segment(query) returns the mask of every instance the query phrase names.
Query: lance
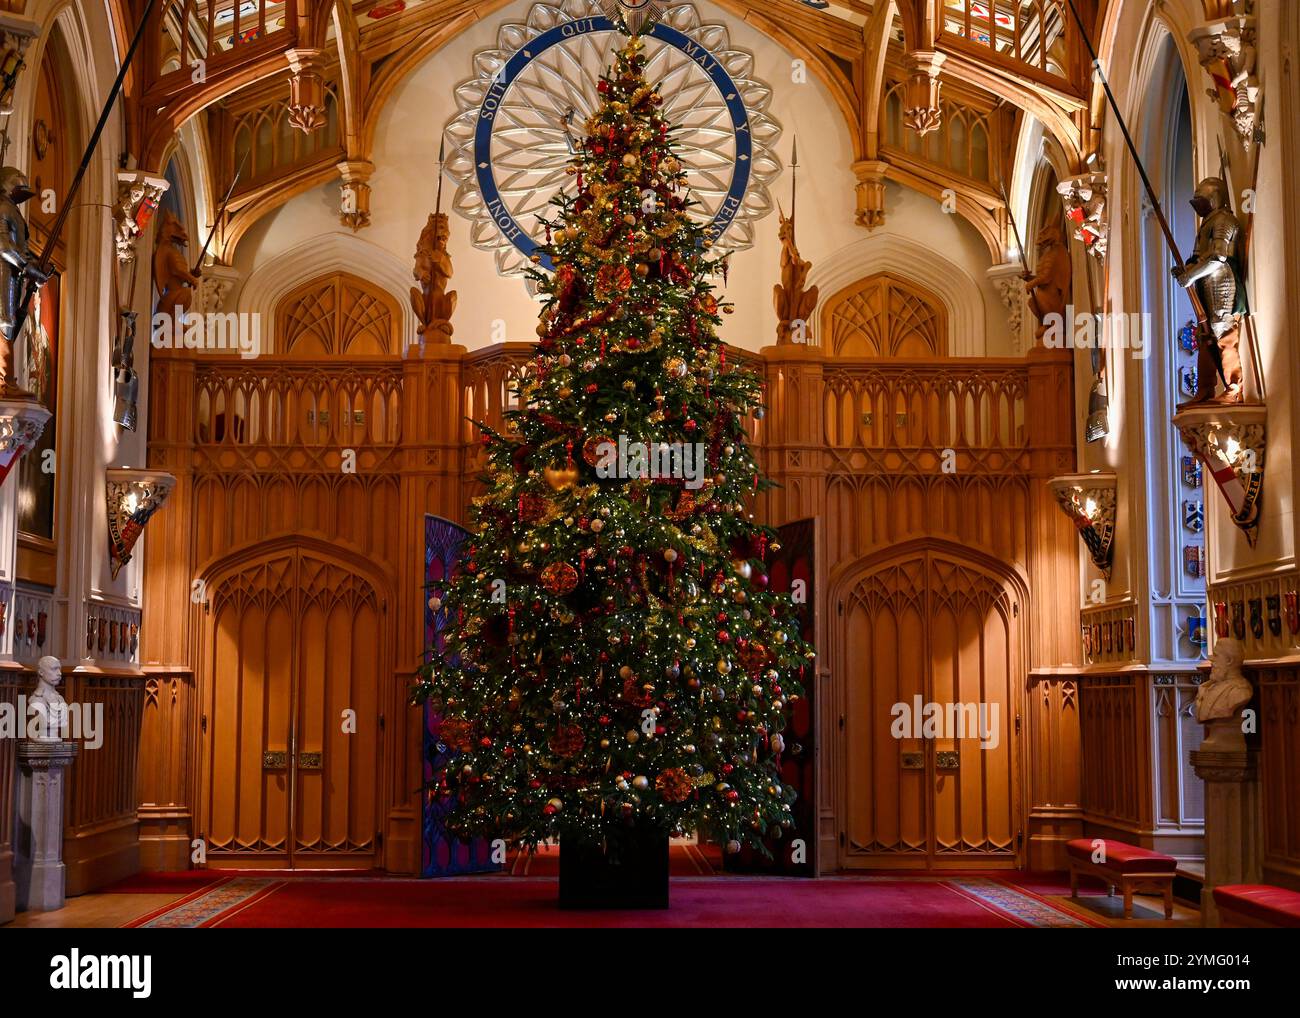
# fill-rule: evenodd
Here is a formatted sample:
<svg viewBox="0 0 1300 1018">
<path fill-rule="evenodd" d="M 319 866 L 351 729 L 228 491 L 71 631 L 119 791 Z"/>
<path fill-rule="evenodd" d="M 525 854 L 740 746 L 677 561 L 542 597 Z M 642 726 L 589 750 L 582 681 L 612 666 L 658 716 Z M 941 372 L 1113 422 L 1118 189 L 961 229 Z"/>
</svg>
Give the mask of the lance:
<svg viewBox="0 0 1300 1018">
<path fill-rule="evenodd" d="M 1030 275 L 1030 270 L 1027 261 L 1025 250 L 1016 219 L 1009 200 L 1001 174 L 999 172 L 999 186 L 1000 194 L 1006 210 L 1016 243 L 1020 261 L 1025 275 Z M 1029 293 L 1028 297 L 1032 310 L 1036 317 L 1041 317 L 1036 297 L 1033 293 Z"/>
<path fill-rule="evenodd" d="M 223 198 L 192 271 L 193 275 L 199 275 L 203 262 L 218 226 L 226 212 L 233 193 L 249 157 L 249 153 L 247 151 Z"/>
<path fill-rule="evenodd" d="M 435 214 L 441 214 L 441 202 L 443 190 L 445 158 L 445 134 L 440 143 L 439 162 L 439 180 L 437 193 Z"/>
<path fill-rule="evenodd" d="M 793 141 L 791 170 L 792 168 L 791 215 L 790 219 L 793 238 L 795 230 L 796 209 L 797 195 L 797 171 L 799 167 L 797 151 L 797 134 Z"/>
<path fill-rule="evenodd" d="M 1152 206 L 1177 269 L 1184 269 L 1185 263 L 1173 233 L 1110 85 L 1077 7 L 1076 0 L 1067 0 L 1076 25 L 1092 60 L 1092 66 L 1102 86 L 1110 108 L 1115 117 L 1130 155 L 1135 163 L 1148 198 Z M 1208 343 L 1220 379 L 1226 389 L 1228 384 L 1223 372 L 1221 351 L 1210 333 L 1206 311 L 1194 284 L 1185 289 L 1197 320 L 1200 342 Z"/>
<path fill-rule="evenodd" d="M 47 237 L 46 242 L 36 266 L 39 274 L 45 275 L 48 271 L 56 244 L 109 117 L 149 22 L 156 0 L 146 0 L 145 8 L 133 38 L 114 81 L 76 173 Z M 15 314 L 14 325 L 9 340 L 16 343 L 28 316 L 31 301 L 37 288 L 36 279 L 28 277 L 25 283 L 23 295 Z"/>
</svg>

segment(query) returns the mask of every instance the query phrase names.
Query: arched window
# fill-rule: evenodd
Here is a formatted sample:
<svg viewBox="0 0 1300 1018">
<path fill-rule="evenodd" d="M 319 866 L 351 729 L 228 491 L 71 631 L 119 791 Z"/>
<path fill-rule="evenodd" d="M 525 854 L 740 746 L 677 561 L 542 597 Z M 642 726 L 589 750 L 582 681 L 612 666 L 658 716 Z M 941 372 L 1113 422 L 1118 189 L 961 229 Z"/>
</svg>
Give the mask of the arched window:
<svg viewBox="0 0 1300 1018">
<path fill-rule="evenodd" d="M 1147 465 L 1145 473 L 1149 509 L 1149 570 L 1153 662 L 1189 663 L 1201 658 L 1204 622 L 1190 621 L 1204 618 L 1205 606 L 1204 503 L 1206 492 L 1202 468 L 1170 422 L 1178 404 L 1195 393 L 1196 352 L 1182 328 L 1193 316 L 1186 293 L 1170 277 L 1171 256 L 1155 215 L 1146 215 L 1142 227 L 1142 309 L 1150 313 L 1150 356 L 1142 365 Z M 1172 39 L 1166 38 L 1148 89 L 1141 146 L 1146 163 L 1182 253 L 1190 255 L 1198 223 L 1189 203 L 1196 184 L 1188 85 Z"/>
<path fill-rule="evenodd" d="M 948 350 L 946 309 L 937 295 L 915 283 L 883 271 L 856 282 L 833 296 L 827 303 L 823 316 L 823 335 L 832 354 L 844 357 L 877 357 L 922 358 L 945 356 Z"/>
</svg>

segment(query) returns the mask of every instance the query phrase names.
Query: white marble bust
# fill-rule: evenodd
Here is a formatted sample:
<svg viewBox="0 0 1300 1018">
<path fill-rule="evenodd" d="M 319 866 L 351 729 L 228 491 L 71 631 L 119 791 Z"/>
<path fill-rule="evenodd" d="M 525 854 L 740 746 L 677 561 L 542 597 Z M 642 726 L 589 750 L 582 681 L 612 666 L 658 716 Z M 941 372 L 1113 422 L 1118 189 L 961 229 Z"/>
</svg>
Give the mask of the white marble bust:
<svg viewBox="0 0 1300 1018">
<path fill-rule="evenodd" d="M 1244 656 L 1241 642 L 1233 638 L 1222 638 L 1216 641 L 1211 658 L 1210 675 L 1199 688 L 1196 699 L 1197 720 L 1203 723 L 1230 720 L 1238 717 L 1242 708 L 1250 701 L 1253 695 L 1253 688 L 1241 669 Z"/>
<path fill-rule="evenodd" d="M 57 688 L 62 680 L 59 658 L 44 655 L 37 663 L 37 686 L 28 699 L 28 708 L 35 716 L 38 732 L 33 741 L 46 742 L 61 742 L 61 732 L 67 712 L 67 703 Z"/>
</svg>

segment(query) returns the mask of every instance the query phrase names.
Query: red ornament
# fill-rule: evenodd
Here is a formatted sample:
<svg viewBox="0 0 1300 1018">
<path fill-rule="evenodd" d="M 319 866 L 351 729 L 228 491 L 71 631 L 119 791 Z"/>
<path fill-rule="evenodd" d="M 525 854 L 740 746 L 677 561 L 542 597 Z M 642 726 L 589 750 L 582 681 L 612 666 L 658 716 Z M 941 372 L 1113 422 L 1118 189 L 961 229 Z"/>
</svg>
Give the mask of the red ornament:
<svg viewBox="0 0 1300 1018">
<path fill-rule="evenodd" d="M 573 591 L 577 587 L 579 579 L 578 571 L 573 566 L 566 562 L 555 562 L 548 565 L 541 571 L 540 578 L 543 587 L 551 594 L 557 596 L 563 596 Z"/>
<path fill-rule="evenodd" d="M 581 750 L 585 741 L 585 736 L 580 726 L 573 724 L 560 724 L 549 740 L 549 747 L 556 755 L 562 758 L 570 758 L 577 755 Z"/>
</svg>

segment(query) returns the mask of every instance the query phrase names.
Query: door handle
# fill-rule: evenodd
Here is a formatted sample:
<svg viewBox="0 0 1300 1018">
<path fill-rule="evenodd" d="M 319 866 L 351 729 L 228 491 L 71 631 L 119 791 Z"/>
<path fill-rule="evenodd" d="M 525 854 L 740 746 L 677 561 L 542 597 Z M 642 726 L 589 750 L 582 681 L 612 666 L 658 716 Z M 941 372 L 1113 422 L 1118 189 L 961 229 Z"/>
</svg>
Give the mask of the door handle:
<svg viewBox="0 0 1300 1018">
<path fill-rule="evenodd" d="M 322 766 L 323 754 L 318 751 L 312 752 L 304 751 L 297 754 L 297 766 L 299 770 L 320 770 Z"/>
<path fill-rule="evenodd" d="M 265 751 L 263 755 L 263 765 L 264 769 L 285 769 L 289 760 L 285 751 Z"/>
</svg>

